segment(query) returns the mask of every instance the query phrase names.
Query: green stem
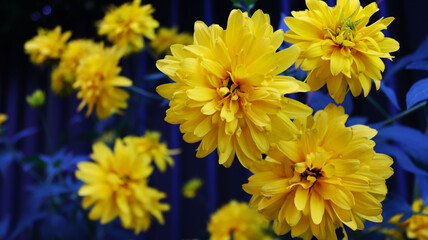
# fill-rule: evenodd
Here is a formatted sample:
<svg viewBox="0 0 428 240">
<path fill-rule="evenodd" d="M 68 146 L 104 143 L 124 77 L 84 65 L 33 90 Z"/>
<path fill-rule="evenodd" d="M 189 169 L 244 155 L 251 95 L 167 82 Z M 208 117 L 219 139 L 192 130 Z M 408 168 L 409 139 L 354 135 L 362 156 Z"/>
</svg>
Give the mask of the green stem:
<svg viewBox="0 0 428 240">
<path fill-rule="evenodd" d="M 152 58 L 155 62 L 159 60 L 159 56 L 155 53 L 154 53 L 150 47 L 145 47 L 145 48 L 144 50 L 148 52 L 148 53 Z"/>
<path fill-rule="evenodd" d="M 42 113 L 40 109 L 37 109 L 37 112 L 41 122 L 44 129 L 47 140 L 47 148 L 48 154 L 51 154 L 53 151 L 53 145 L 51 137 L 51 132 L 46 119 Z"/>
<path fill-rule="evenodd" d="M 131 86 L 127 88 L 130 89 L 130 90 L 143 96 L 149 98 L 156 100 L 163 100 L 163 98 L 156 94 L 154 94 L 150 92 L 135 86 Z"/>
<path fill-rule="evenodd" d="M 367 100 L 383 115 L 386 119 L 390 118 L 389 114 L 383 109 L 381 105 L 376 102 L 372 97 L 368 96 L 367 95 Z"/>
<path fill-rule="evenodd" d="M 426 101 L 419 103 L 395 116 L 386 120 L 382 125 L 383 126 L 385 126 L 413 112 L 427 105 L 427 101 Z"/>
</svg>

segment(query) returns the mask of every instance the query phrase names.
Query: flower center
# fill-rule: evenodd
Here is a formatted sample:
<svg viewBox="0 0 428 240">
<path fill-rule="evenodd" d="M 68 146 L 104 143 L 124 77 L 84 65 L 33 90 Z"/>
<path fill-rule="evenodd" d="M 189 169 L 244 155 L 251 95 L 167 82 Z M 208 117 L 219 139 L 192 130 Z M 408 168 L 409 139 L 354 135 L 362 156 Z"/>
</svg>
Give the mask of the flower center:
<svg viewBox="0 0 428 240">
<path fill-rule="evenodd" d="M 127 175 L 125 175 L 121 177 L 121 179 L 125 185 L 127 183 L 130 181 L 130 177 Z"/>
<path fill-rule="evenodd" d="M 316 178 L 318 178 L 322 176 L 321 171 L 321 169 L 315 168 L 311 169 L 309 168 L 307 168 L 304 172 L 299 175 L 303 178 L 307 178 L 307 180 L 309 176 Z"/>
<path fill-rule="evenodd" d="M 335 42 L 335 43 L 341 47 L 351 47 L 355 46 L 355 42 L 359 40 L 360 39 L 362 35 L 361 33 L 357 33 L 356 26 L 361 22 L 361 18 L 352 22 L 351 17 L 348 18 L 342 20 L 344 21 L 335 29 L 332 29 L 328 27 L 325 28 L 325 38 L 329 38 Z"/>
<path fill-rule="evenodd" d="M 239 95 L 237 90 L 239 90 L 239 85 L 232 80 L 231 77 L 225 78 L 227 79 L 222 80 L 222 87 L 218 90 L 220 95 L 225 99 L 226 98 L 231 97 L 232 100 L 237 100 L 239 99 Z"/>
</svg>

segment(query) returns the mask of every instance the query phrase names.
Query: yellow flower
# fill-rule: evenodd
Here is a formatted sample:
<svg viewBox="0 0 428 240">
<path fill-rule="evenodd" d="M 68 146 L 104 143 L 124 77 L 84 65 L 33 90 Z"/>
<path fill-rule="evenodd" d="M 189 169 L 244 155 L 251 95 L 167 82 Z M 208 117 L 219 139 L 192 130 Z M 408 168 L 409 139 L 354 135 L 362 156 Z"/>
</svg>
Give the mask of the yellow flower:
<svg viewBox="0 0 428 240">
<path fill-rule="evenodd" d="M 167 165 L 173 166 L 174 162 L 171 156 L 174 155 L 179 154 L 180 151 L 177 149 L 172 149 L 174 150 L 169 149 L 166 143 L 160 143 L 161 134 L 158 132 L 146 131 L 144 136 L 140 137 L 130 136 L 125 138 L 124 140 L 127 144 L 132 145 L 135 147 L 138 154 L 146 156 L 152 161 L 153 161 L 161 172 L 165 172 Z"/>
<path fill-rule="evenodd" d="M 390 219 L 389 222 L 399 227 L 405 231 L 407 238 L 412 239 L 428 239 L 428 216 L 419 213 L 428 214 L 428 206 L 424 206 L 423 199 L 418 199 L 413 202 L 412 207 L 414 214 L 408 219 L 404 221 L 400 221 L 404 214 L 398 214 Z M 382 234 L 383 233 L 391 236 L 395 239 L 406 239 L 401 233 L 401 232 L 395 229 L 381 229 Z"/>
<path fill-rule="evenodd" d="M 8 118 L 9 117 L 5 114 L 0 113 L 0 134 L 1 132 L 1 127 L 3 124 Z"/>
<path fill-rule="evenodd" d="M 93 153 L 90 155 L 94 162 L 82 162 L 78 164 L 78 169 L 75 174 L 77 178 L 81 180 L 85 183 L 79 190 L 78 195 L 83 196 L 82 205 L 85 209 L 92 207 L 88 217 L 92 220 L 100 219 L 101 224 L 105 224 L 119 217 L 124 228 L 133 229 L 136 235 L 137 234 L 150 228 L 152 216 L 155 217 L 161 224 L 165 223 L 161 212 L 169 210 L 169 205 L 158 201 L 164 198 L 165 194 L 147 185 L 147 178 L 152 172 L 152 168 L 148 159 L 139 156 L 132 146 L 126 145 L 121 140 L 117 139 L 114 148 L 114 153 L 103 143 L 99 142 L 93 145 Z"/>
<path fill-rule="evenodd" d="M 157 91 L 161 96 L 170 100 L 170 107 L 167 111 L 166 121 L 173 124 L 181 124 L 180 129 L 186 142 L 192 143 L 201 141 L 196 156 L 202 159 L 217 148 L 220 163 L 227 167 L 231 165 L 236 153 L 243 166 L 250 167 L 252 160 L 261 160 L 261 154 L 269 149 L 268 137 L 291 139 L 297 131 L 289 118 L 304 117 L 310 114 L 312 109 L 297 101 L 284 97 L 284 94 L 308 91 L 308 85 L 291 77 L 279 75 L 294 63 L 300 51 L 298 47 L 293 47 L 277 52 L 276 51 L 282 42 L 283 31 L 279 30 L 274 32 L 268 15 L 259 10 L 250 18 L 247 13 L 243 13 L 239 10 L 232 10 L 229 16 L 227 29 L 223 30 L 220 26 L 214 24 L 208 27 L 201 21 L 195 22 L 194 44 L 185 46 L 179 44 L 171 46 L 172 56 L 168 56 L 157 62 L 157 68 L 176 82 L 158 86 Z"/>
<path fill-rule="evenodd" d="M 232 201 L 218 210 L 212 215 L 208 224 L 208 231 L 210 234 L 210 240 L 268 240 L 272 238 L 264 234 L 263 230 L 267 228 L 269 224 L 269 222 L 261 217 L 255 209 L 250 208 L 247 203 L 240 203 L 234 200 Z"/>
<path fill-rule="evenodd" d="M 74 90 L 72 86 L 73 83 L 75 79 L 75 73 L 71 72 L 67 69 L 59 67 L 57 67 L 52 71 L 51 76 L 51 88 L 54 93 L 61 96 L 66 96 L 70 95 L 73 91 Z"/>
<path fill-rule="evenodd" d="M 110 10 L 100 22 L 98 26 L 98 35 L 107 35 L 108 40 L 117 45 L 126 49 L 127 52 L 137 52 L 144 47 L 143 35 L 144 36 L 152 40 L 155 36 L 154 29 L 158 27 L 159 23 L 151 16 L 154 10 L 150 4 L 140 6 L 142 0 L 135 0 L 131 3 L 126 3 L 118 7 L 115 7 Z"/>
<path fill-rule="evenodd" d="M 78 89 L 77 97 L 83 100 L 78 107 L 79 112 L 84 106 L 88 105 L 86 116 L 90 115 L 95 107 L 98 118 L 104 119 L 115 113 L 121 114 L 123 109 L 127 108 L 127 103 L 126 101 L 129 96 L 127 92 L 118 87 L 126 87 L 132 85 L 132 81 L 126 77 L 118 76 L 121 70 L 118 63 L 122 55 L 122 53 L 115 48 L 108 48 L 89 55 L 83 59 L 81 61 L 77 70 L 77 76 L 72 88 Z"/>
<path fill-rule="evenodd" d="M 83 59 L 90 54 L 100 52 L 102 48 L 102 45 L 96 43 L 91 40 L 86 40 L 81 39 L 75 40 L 69 42 L 61 56 L 59 66 L 53 70 L 51 77 L 51 87 L 54 92 L 59 95 L 69 95 L 73 90 L 72 86 L 76 78 L 77 69 L 82 59 Z"/>
<path fill-rule="evenodd" d="M 391 38 L 385 37 L 382 31 L 395 19 L 391 17 L 382 19 L 368 26 L 367 25 L 371 16 L 378 11 L 377 4 L 374 2 L 363 8 L 358 0 L 337 0 L 337 6 L 329 7 L 325 2 L 318 0 L 306 0 L 306 4 L 309 10 L 304 11 L 292 12 L 293 17 L 286 17 L 285 21 L 290 30 L 285 33 L 285 41 L 301 46 L 302 52 L 295 66 L 301 65 L 302 70 L 309 71 L 306 81 L 310 86 L 312 91 L 316 91 L 326 84 L 331 97 L 338 103 L 342 103 L 348 90 L 352 92 L 353 96 L 358 96 L 363 89 L 366 97 L 371 90 L 371 79 L 374 79 L 377 91 L 380 87 L 380 83 L 385 66 L 381 58 L 393 59 L 389 53 L 399 50 L 399 43 Z"/>
<path fill-rule="evenodd" d="M 414 215 L 403 223 L 404 228 L 406 229 L 407 237 L 411 239 L 428 239 L 428 216 L 419 214 L 417 214 L 421 212 L 427 214 L 428 214 L 428 207 L 424 205 L 422 199 L 417 199 L 412 205 L 412 209 L 414 213 Z"/>
<path fill-rule="evenodd" d="M 193 43 L 193 37 L 191 34 L 187 33 L 182 33 L 178 34 L 177 31 L 179 30 L 175 27 L 176 28 L 167 28 L 161 27 L 163 28 L 160 28 L 155 38 L 150 42 L 150 46 L 154 51 L 157 56 L 159 56 L 163 54 L 171 54 L 170 47 L 171 45 L 176 44 L 189 45 Z"/>
<path fill-rule="evenodd" d="M 350 127 L 345 127 L 345 123 L 348 117 L 344 112 L 344 108 L 330 104 L 323 110 L 318 111 L 313 117 L 293 121 L 301 132 L 295 140 L 278 142 L 276 147 L 268 153 L 266 159 L 253 168 L 254 175 L 249 178 L 249 183 L 243 185 L 244 190 L 253 195 L 249 205 L 255 207 L 269 219 L 274 221 L 274 230 L 279 235 L 285 234 L 291 230 L 292 237 L 300 237 L 304 239 L 311 239 L 313 235 L 318 239 L 337 239 L 335 232 L 336 228 L 347 226 L 353 230 L 364 228 L 364 220 L 375 222 L 382 222 L 382 202 L 388 190 L 384 181 L 394 173 L 390 166 L 393 161 L 389 156 L 375 152 L 373 148 L 376 143 L 371 140 L 378 132 L 364 125 L 354 125 Z"/>
<path fill-rule="evenodd" d="M 58 59 L 61 55 L 65 47 L 66 41 L 71 37 L 71 32 L 69 31 L 61 34 L 61 27 L 57 26 L 54 30 L 42 29 L 38 29 L 38 35 L 31 39 L 25 43 L 24 48 L 25 52 L 30 55 L 31 61 L 36 64 L 40 64 L 44 63 L 48 60 L 53 59 Z"/>
<path fill-rule="evenodd" d="M 198 190 L 202 187 L 203 183 L 203 181 L 197 177 L 186 182 L 182 189 L 182 195 L 186 198 L 193 198 L 195 197 Z"/>
</svg>

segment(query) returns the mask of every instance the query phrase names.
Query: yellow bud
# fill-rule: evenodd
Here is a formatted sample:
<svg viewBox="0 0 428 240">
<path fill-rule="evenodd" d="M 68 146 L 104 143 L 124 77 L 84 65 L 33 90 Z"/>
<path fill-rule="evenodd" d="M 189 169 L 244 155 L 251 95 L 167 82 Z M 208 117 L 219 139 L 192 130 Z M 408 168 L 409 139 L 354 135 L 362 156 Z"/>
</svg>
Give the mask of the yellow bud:
<svg viewBox="0 0 428 240">
<path fill-rule="evenodd" d="M 42 90 L 38 89 L 32 95 L 28 95 L 26 98 L 27 103 L 32 107 L 34 108 L 38 108 L 43 106 L 45 102 L 45 94 Z"/>
<path fill-rule="evenodd" d="M 194 178 L 185 183 L 185 184 L 182 189 L 182 195 L 186 198 L 193 198 L 195 197 L 197 192 L 201 187 L 203 185 L 203 181 L 202 180 L 198 178 Z"/>
</svg>

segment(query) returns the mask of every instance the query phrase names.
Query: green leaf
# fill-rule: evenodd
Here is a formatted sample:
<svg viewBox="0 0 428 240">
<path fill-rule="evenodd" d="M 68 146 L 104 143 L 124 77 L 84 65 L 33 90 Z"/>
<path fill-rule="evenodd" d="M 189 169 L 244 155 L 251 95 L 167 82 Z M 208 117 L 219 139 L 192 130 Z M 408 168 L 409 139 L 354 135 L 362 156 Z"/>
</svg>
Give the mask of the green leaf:
<svg viewBox="0 0 428 240">
<path fill-rule="evenodd" d="M 257 1 L 258 0 L 243 0 L 244 4 L 249 8 L 250 8 L 250 6 L 255 4 Z"/>
</svg>

